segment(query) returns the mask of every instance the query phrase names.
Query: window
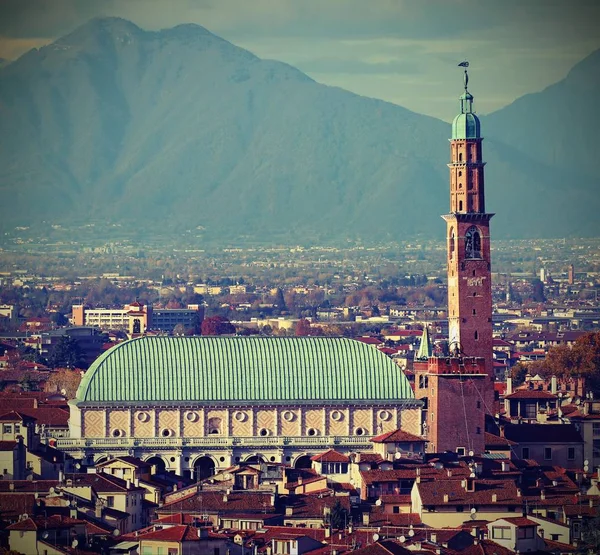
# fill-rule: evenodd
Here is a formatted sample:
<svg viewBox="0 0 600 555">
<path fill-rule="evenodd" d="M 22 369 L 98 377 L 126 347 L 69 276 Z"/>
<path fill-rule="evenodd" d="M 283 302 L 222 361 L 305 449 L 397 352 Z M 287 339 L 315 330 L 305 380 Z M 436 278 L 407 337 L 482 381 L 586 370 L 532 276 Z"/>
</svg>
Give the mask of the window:
<svg viewBox="0 0 600 555">
<path fill-rule="evenodd" d="M 600 457 L 600 439 L 594 439 L 593 442 L 593 457 Z"/>
<path fill-rule="evenodd" d="M 480 435 L 481 433 L 481 429 L 482 428 L 478 427 L 476 429 L 476 434 Z"/>
<path fill-rule="evenodd" d="M 492 539 L 511 539 L 511 531 L 510 527 L 506 526 L 497 526 L 492 528 Z"/>
<path fill-rule="evenodd" d="M 474 334 L 474 339 L 477 340 L 479 339 L 478 335 L 478 331 L 475 331 Z"/>
<path fill-rule="evenodd" d="M 12 433 L 12 425 L 10 424 L 4 424 L 3 427 L 3 434 L 8 434 Z"/>
<path fill-rule="evenodd" d="M 426 375 L 420 375 L 419 378 L 419 388 L 424 389 L 426 389 L 428 386 L 428 376 Z"/>
<path fill-rule="evenodd" d="M 593 435 L 596 436 L 600 436 L 600 423 L 593 423 Z"/>
<path fill-rule="evenodd" d="M 168 555 L 178 555 L 178 549 L 176 548 L 168 548 Z"/>
<path fill-rule="evenodd" d="M 463 447 L 457 447 L 456 452 L 458 456 L 465 456 L 466 452 L 465 448 Z"/>
<path fill-rule="evenodd" d="M 569 447 L 568 450 L 568 460 L 574 460 L 575 458 L 575 448 L 573 447 Z"/>
<path fill-rule="evenodd" d="M 400 512 L 400 507 L 398 506 L 393 506 L 393 513 L 395 514 L 399 514 Z"/>
<path fill-rule="evenodd" d="M 20 426 L 19 424 L 15 424 L 14 426 L 14 430 L 15 434 L 16 434 L 20 433 L 21 429 L 20 431 Z"/>
<path fill-rule="evenodd" d="M 472 314 L 475 315 L 476 315 L 476 309 L 472 309 Z"/>
<path fill-rule="evenodd" d="M 522 406 L 522 412 L 524 413 L 524 417 L 529 419 L 533 419 L 537 418 L 537 407 L 535 403 L 524 403 Z"/>
<path fill-rule="evenodd" d="M 530 527 L 519 528 L 517 532 L 517 535 L 518 539 L 533 539 L 534 537 L 534 527 L 532 526 L 528 526 Z"/>
<path fill-rule="evenodd" d="M 528 447 L 523 447 L 522 450 L 522 458 L 525 459 L 529 459 L 530 457 L 530 451 Z"/>
<path fill-rule="evenodd" d="M 111 508 L 114 507 L 114 496 L 107 496 L 106 501 L 107 507 Z"/>
<path fill-rule="evenodd" d="M 551 447 L 548 447 L 544 448 L 544 459 L 547 460 L 551 460 L 552 458 L 552 449 Z"/>
<path fill-rule="evenodd" d="M 476 408 L 479 409 L 481 408 L 481 401 L 478 400 L 476 404 Z"/>
</svg>

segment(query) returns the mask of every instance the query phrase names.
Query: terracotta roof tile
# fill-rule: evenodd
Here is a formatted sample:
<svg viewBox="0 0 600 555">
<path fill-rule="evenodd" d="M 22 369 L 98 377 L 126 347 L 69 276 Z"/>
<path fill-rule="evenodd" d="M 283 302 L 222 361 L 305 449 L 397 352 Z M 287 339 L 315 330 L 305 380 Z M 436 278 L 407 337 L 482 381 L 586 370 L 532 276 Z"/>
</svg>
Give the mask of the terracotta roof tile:
<svg viewBox="0 0 600 555">
<path fill-rule="evenodd" d="M 329 449 L 329 450 L 323 453 L 311 457 L 311 461 L 318 462 L 332 462 L 347 463 L 350 461 L 349 457 L 338 452 L 333 449 Z"/>
<path fill-rule="evenodd" d="M 411 434 L 400 429 L 394 431 L 385 433 L 374 437 L 369 440 L 376 443 L 388 443 L 411 442 L 426 442 L 425 438 Z"/>
</svg>

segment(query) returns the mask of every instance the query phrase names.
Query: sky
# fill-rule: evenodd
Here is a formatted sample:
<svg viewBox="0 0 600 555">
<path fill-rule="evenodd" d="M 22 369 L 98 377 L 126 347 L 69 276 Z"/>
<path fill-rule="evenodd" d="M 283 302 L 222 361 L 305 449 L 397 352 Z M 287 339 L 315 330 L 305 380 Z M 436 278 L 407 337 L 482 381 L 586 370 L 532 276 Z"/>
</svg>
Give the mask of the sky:
<svg viewBox="0 0 600 555">
<path fill-rule="evenodd" d="M 279 60 L 295 66 L 319 82 L 340 87 L 362 95 L 382 99 L 449 122 L 457 109 L 448 103 L 449 88 L 456 87 L 456 97 L 462 92 L 462 71 L 456 65 L 464 59 L 469 60 L 470 90 L 475 97 L 477 111 L 482 114 L 497 110 L 525 94 L 539 91 L 565 77 L 573 66 L 600 47 L 600 1 L 595 0 L 97 0 L 1 0 L 0 5 L 0 58 L 14 59 L 30 49 L 50 43 L 93 17 L 116 16 L 131 20 L 144 29 L 155 30 L 185 23 L 195 23 L 263 58 Z"/>
</svg>

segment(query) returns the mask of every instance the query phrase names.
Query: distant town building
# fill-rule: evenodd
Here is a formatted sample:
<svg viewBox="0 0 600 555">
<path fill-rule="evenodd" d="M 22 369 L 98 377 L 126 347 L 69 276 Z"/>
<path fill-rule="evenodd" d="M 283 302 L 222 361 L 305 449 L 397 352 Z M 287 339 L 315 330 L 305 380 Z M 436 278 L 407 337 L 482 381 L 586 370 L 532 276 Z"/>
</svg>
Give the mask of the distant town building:
<svg viewBox="0 0 600 555">
<path fill-rule="evenodd" d="M 142 334 L 151 330 L 171 333 L 179 324 L 188 329 L 192 329 L 198 332 L 204 316 L 204 306 L 197 304 L 190 304 L 185 308 L 180 309 L 154 308 L 149 305 L 144 305 L 136 301 L 119 309 L 98 308 L 94 309 L 89 308 L 84 305 L 72 305 L 72 323 L 76 326 L 94 326 L 104 330 L 123 330 L 132 335 Z"/>
</svg>

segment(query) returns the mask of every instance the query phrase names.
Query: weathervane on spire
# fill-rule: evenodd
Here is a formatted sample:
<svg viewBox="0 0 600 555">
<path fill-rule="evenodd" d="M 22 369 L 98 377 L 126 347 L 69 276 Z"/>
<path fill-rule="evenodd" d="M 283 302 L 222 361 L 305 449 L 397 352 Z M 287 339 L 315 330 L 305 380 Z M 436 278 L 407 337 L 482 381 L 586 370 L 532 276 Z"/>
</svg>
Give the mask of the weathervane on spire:
<svg viewBox="0 0 600 555">
<path fill-rule="evenodd" d="M 467 69 L 469 66 L 469 62 L 465 60 L 465 61 L 462 62 L 458 64 L 458 67 L 464 67 L 464 85 L 465 91 L 467 91 L 468 81 L 468 74 Z"/>
</svg>

